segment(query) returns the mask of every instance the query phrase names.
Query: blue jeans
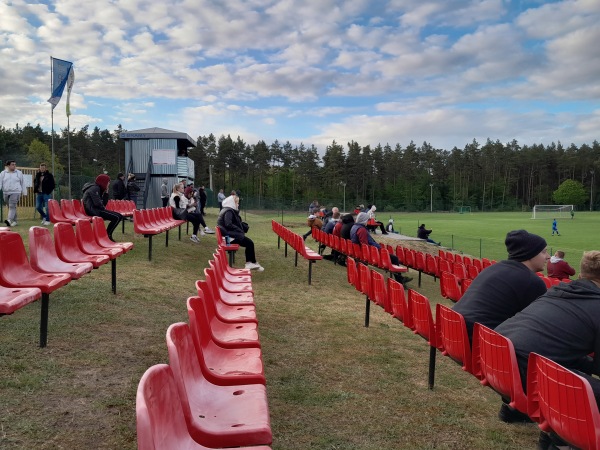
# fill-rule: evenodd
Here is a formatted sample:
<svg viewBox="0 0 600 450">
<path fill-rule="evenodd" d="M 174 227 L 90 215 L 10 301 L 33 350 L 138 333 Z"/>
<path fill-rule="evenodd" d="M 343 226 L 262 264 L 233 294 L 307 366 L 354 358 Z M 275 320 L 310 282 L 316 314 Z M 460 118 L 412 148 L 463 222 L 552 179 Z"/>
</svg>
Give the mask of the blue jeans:
<svg viewBox="0 0 600 450">
<path fill-rule="evenodd" d="M 48 200 L 52 197 L 51 194 L 38 193 L 36 199 L 36 210 L 39 212 L 42 219 L 48 221 L 50 220 L 48 212 Z"/>
</svg>

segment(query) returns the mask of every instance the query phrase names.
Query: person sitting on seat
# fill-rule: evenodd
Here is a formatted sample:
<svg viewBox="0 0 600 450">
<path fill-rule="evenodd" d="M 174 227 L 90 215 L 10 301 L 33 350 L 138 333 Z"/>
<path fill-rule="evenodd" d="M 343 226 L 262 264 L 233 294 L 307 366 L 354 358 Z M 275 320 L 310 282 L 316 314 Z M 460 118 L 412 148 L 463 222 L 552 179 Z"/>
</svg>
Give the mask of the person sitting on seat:
<svg viewBox="0 0 600 450">
<path fill-rule="evenodd" d="M 429 238 L 429 236 L 432 232 L 432 230 L 428 230 L 425 228 L 425 224 L 422 224 L 418 227 L 417 236 L 419 239 L 423 239 L 430 243 L 432 243 L 437 245 L 441 245 L 441 242 L 436 242 L 433 240 Z"/>
<path fill-rule="evenodd" d="M 381 247 L 371 236 L 366 228 L 366 224 L 368 220 L 368 214 L 363 212 L 358 214 L 356 221 L 351 230 L 351 239 L 353 243 L 357 243 L 361 245 L 369 245 L 380 249 Z M 394 276 L 398 282 L 405 284 L 412 280 L 412 277 L 404 277 L 399 273 L 395 273 Z M 393 265 L 399 265 L 400 263 L 396 255 L 390 254 L 390 259 Z"/>
<path fill-rule="evenodd" d="M 398 233 L 394 228 L 394 221 L 391 217 L 388 222 L 387 228 L 387 232 L 390 233 L 398 234 Z"/>
<path fill-rule="evenodd" d="M 303 235 L 303 239 L 306 240 L 308 236 L 312 235 L 312 228 L 315 227 L 319 229 L 321 229 L 323 225 L 323 221 L 318 217 L 314 214 L 310 214 L 307 219 L 307 225 L 309 226 L 309 230 Z"/>
<path fill-rule="evenodd" d="M 101 174 L 96 177 L 95 182 L 86 183 L 82 188 L 83 192 L 82 202 L 84 207 L 85 213 L 90 216 L 98 216 L 110 221 L 107 227 L 107 233 L 109 238 L 114 241 L 112 235 L 119 223 L 123 220 L 123 216 L 117 212 L 107 210 L 105 206 L 108 201 L 108 192 L 110 181 L 110 177 L 105 174 Z"/>
<path fill-rule="evenodd" d="M 368 205 L 367 213 L 369 217 L 367 224 L 367 229 L 372 232 L 376 232 L 376 230 L 379 226 L 382 234 L 388 234 L 383 223 L 379 221 L 377 221 L 375 216 L 376 206 L 374 205 Z"/>
<path fill-rule="evenodd" d="M 563 251 L 557 250 L 550 260 L 547 264 L 547 271 L 548 277 L 553 278 L 562 279 L 569 279 L 569 277 L 575 275 L 575 269 L 570 266 L 564 259 L 565 254 Z"/>
<path fill-rule="evenodd" d="M 232 195 L 223 200 L 223 208 L 219 214 L 217 221 L 217 226 L 219 226 L 223 235 L 230 237 L 233 242 L 245 248 L 245 255 L 246 261 L 245 268 L 251 270 L 256 270 L 260 272 L 265 270 L 256 260 L 254 242 L 246 236 L 247 224 L 246 229 L 239 214 L 239 199 L 236 195 Z"/>
<path fill-rule="evenodd" d="M 524 390 L 526 388 L 527 367 L 529 354 L 535 352 L 552 360 L 570 370 L 575 371 L 590 382 L 596 400 L 600 405 L 600 381 L 590 375 L 600 375 L 600 251 L 584 252 L 580 265 L 580 279 L 567 283 L 561 283 L 548 289 L 543 295 L 519 312 L 496 327 L 496 331 L 511 340 L 515 350 Z"/>
</svg>

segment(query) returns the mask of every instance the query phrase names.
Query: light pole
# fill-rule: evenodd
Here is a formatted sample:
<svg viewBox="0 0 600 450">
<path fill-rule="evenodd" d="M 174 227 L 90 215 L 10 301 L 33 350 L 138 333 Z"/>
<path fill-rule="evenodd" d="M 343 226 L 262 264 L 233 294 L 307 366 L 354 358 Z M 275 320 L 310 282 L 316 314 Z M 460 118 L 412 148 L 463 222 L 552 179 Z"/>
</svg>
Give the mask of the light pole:
<svg viewBox="0 0 600 450">
<path fill-rule="evenodd" d="M 345 196 L 346 182 L 340 182 L 340 186 L 341 184 L 343 187 L 343 211 L 346 212 L 345 203 Z"/>
<path fill-rule="evenodd" d="M 99 163 L 97 164 L 103 167 L 102 170 L 104 174 L 108 174 L 108 173 L 102 162 L 95 158 L 93 158 L 93 161 L 97 163 Z"/>
<path fill-rule="evenodd" d="M 590 195 L 590 211 L 594 210 L 593 209 L 593 194 L 594 178 L 595 171 L 592 169 L 590 170 L 591 176 Z"/>
<path fill-rule="evenodd" d="M 430 212 L 434 211 L 433 210 L 433 196 L 432 192 L 433 188 L 433 183 L 430 183 Z"/>
</svg>

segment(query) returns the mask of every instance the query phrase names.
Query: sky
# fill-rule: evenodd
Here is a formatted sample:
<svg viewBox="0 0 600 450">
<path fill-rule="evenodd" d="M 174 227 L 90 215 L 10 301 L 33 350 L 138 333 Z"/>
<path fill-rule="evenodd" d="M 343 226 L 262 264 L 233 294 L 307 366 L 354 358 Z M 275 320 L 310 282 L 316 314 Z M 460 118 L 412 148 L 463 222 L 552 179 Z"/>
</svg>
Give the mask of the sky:
<svg viewBox="0 0 600 450">
<path fill-rule="evenodd" d="M 505 143 L 515 139 L 521 144 L 592 144 L 600 135 L 600 0 L 526 1 L 494 0 L 161 0 L 64 0 L 50 1 L 0 0 L 0 125 L 9 128 L 29 123 L 50 131 L 52 117 L 50 103 L 50 56 L 74 62 L 75 81 L 71 97 L 70 129 L 115 129 L 120 123 L 125 130 L 159 127 L 187 133 L 194 138 L 209 134 L 239 136 L 249 145 L 259 141 L 315 145 L 321 153 L 334 142 L 344 145 L 353 140 L 363 146 L 428 143 L 442 149 L 463 148 L 475 139 L 482 144 L 488 139 Z M 55 131 L 67 127 L 66 91 L 53 113 Z"/>
</svg>

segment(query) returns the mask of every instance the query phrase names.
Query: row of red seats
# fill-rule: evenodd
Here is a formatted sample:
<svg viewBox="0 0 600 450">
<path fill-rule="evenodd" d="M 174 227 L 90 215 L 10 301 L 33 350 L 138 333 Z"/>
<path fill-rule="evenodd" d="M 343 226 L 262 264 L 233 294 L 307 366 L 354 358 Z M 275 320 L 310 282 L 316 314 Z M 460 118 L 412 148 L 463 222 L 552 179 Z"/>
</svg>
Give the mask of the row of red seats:
<svg viewBox="0 0 600 450">
<path fill-rule="evenodd" d="M 49 295 L 59 288 L 112 260 L 112 291 L 116 294 L 116 258 L 133 248 L 133 243 L 115 243 L 109 240 L 103 220 L 98 217 L 93 217 L 93 226 L 88 220 L 78 220 L 75 225 L 75 231 L 69 223 L 58 223 L 54 225 L 54 243 L 48 229 L 41 227 L 31 227 L 29 231 L 29 259 L 21 236 L 7 228 L 0 229 L 0 300 L 0 315 L 10 314 L 41 297 L 42 301 L 40 329 L 40 347 L 46 347 L 47 341 Z"/>
<path fill-rule="evenodd" d="M 180 226 L 187 221 L 172 218 L 172 207 L 166 207 L 137 210 L 133 210 L 134 232 L 148 238 L 149 242 L 149 247 L 148 260 L 152 261 L 152 240 L 153 236 L 166 232 L 165 245 L 168 248 L 169 230 L 173 228 L 179 228 L 179 238 L 181 241 L 181 230 Z"/>
<path fill-rule="evenodd" d="M 117 212 L 126 217 L 130 217 L 133 216 L 134 212 L 137 208 L 134 201 L 130 200 L 121 200 L 109 199 L 106 205 L 106 209 L 112 211 Z"/>
<path fill-rule="evenodd" d="M 58 223 L 67 223 L 75 226 L 76 220 L 84 220 L 91 221 L 91 216 L 87 215 L 80 200 L 75 199 L 73 200 L 62 199 L 60 203 L 56 200 L 50 198 L 48 201 L 48 213 L 50 217 L 50 221 L 55 224 Z"/>
<path fill-rule="evenodd" d="M 477 323 L 474 328 L 472 348 L 469 340 L 464 318 L 457 312 L 442 304 L 436 304 L 436 313 L 434 318 L 429 300 L 423 295 L 409 288 L 407 297 L 400 284 L 391 279 L 385 283 L 381 274 L 350 258 L 347 265 L 348 281 L 368 299 L 364 326 L 368 326 L 369 303 L 373 301 L 402 322 L 408 328 L 426 340 L 430 346 L 428 385 L 431 390 L 434 386 L 436 353 L 440 351 L 460 365 L 462 369 L 475 376 L 482 385 L 490 387 L 504 397 L 510 399 L 510 406 L 529 415 L 544 432 L 554 432 L 570 444 L 583 449 L 600 449 L 600 415 L 591 386 L 585 379 L 557 364 L 537 354 L 530 354 L 526 396 L 523 390 L 515 352 L 510 340 L 491 329 Z"/>
<path fill-rule="evenodd" d="M 245 269 L 235 269 L 228 265 L 225 249 L 219 246 L 209 263 L 210 267 L 204 270 L 205 279 L 196 282 L 197 295 L 187 299 L 188 323 L 175 323 L 168 328 L 166 336 L 169 364 L 160 364 L 150 367 L 141 378 L 137 391 L 136 406 L 138 449 L 146 450 L 194 449 L 198 450 L 231 447 L 249 450 L 268 450 L 272 440 L 261 346 L 258 334 L 258 324 L 250 271 Z"/>
<path fill-rule="evenodd" d="M 287 258 L 287 254 L 288 244 L 295 252 L 295 268 L 298 264 L 298 255 L 300 255 L 309 262 L 308 271 L 308 284 L 312 284 L 312 265 L 318 260 L 322 260 L 322 256 L 305 245 L 305 243 L 302 237 L 274 220 L 272 220 L 272 230 L 278 235 L 278 247 L 279 249 L 282 238 L 285 244 L 285 249 L 284 254 Z M 313 228 L 314 231 L 317 228 Z"/>
</svg>

